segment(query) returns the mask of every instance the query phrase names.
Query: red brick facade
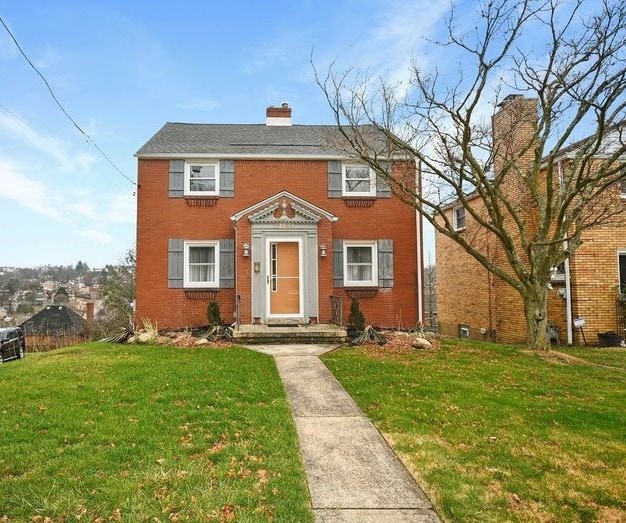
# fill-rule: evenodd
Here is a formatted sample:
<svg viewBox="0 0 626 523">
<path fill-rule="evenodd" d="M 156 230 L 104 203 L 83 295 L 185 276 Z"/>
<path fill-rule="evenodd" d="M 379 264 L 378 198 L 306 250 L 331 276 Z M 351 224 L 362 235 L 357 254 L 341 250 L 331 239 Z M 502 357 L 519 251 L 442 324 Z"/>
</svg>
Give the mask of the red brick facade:
<svg viewBox="0 0 626 523">
<path fill-rule="evenodd" d="M 195 206 L 189 197 L 170 197 L 168 192 L 169 158 L 138 158 L 137 258 L 137 297 L 136 318 L 139 323 L 143 318 L 157 323 L 159 328 L 179 328 L 205 325 L 207 321 L 207 303 L 211 298 L 219 301 L 222 317 L 229 322 L 233 319 L 236 296 L 240 295 L 240 318 L 242 323 L 252 323 L 253 263 L 261 260 L 262 254 L 253 251 L 251 256 L 243 256 L 244 244 L 253 245 L 252 225 L 247 215 L 233 223 L 230 217 L 283 191 L 336 217 L 336 222 L 323 218 L 317 224 L 317 246 L 326 245 L 327 256 L 317 255 L 318 273 L 318 316 L 303 319 L 327 324 L 331 320 L 330 295 L 342 296 L 344 321 L 348 316 L 350 303 L 348 288 L 333 287 L 333 240 L 372 240 L 389 239 L 393 241 L 393 287 L 372 289 L 371 296 L 358 299 L 368 322 L 380 326 L 413 328 L 418 320 L 418 272 L 422 268 L 418 255 L 418 228 L 415 210 L 391 196 L 386 198 L 362 199 L 364 207 L 352 206 L 355 198 L 330 198 L 328 194 L 328 159 L 234 159 L 234 197 L 219 197 L 210 201 L 211 205 Z M 235 287 L 202 291 L 168 287 L 168 241 L 173 238 L 188 240 L 208 240 L 235 239 Z"/>
</svg>

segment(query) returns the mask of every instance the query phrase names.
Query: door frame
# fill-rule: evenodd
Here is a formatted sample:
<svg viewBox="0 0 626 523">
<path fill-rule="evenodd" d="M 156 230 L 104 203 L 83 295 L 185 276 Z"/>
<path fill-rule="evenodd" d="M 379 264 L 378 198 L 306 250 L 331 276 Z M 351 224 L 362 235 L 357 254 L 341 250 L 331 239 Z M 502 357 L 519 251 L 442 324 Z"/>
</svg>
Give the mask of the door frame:
<svg viewBox="0 0 626 523">
<path fill-rule="evenodd" d="M 304 256 L 303 249 L 303 239 L 300 237 L 284 236 L 269 236 L 265 238 L 265 281 L 265 293 L 266 315 L 267 319 L 304 319 L 304 267 L 303 260 Z M 270 302 L 271 294 L 271 243 L 298 243 L 298 252 L 299 276 L 298 280 L 299 290 L 299 312 L 296 314 L 272 314 Z"/>
</svg>

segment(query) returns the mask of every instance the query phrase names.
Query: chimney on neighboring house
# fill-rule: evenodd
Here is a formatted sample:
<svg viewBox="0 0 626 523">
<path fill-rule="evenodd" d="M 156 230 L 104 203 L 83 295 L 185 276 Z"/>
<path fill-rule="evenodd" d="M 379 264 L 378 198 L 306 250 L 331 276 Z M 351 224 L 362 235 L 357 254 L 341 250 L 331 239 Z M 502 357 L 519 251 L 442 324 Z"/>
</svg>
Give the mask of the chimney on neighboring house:
<svg viewBox="0 0 626 523">
<path fill-rule="evenodd" d="M 292 124 L 291 116 L 292 110 L 287 102 L 283 102 L 280 107 L 269 106 L 266 110 L 266 126 L 291 126 Z"/>
<path fill-rule="evenodd" d="M 493 141 L 495 157 L 495 169 L 498 173 L 507 161 L 516 160 L 518 164 L 518 169 L 524 170 L 534 159 L 534 147 L 535 134 L 537 127 L 537 99 L 511 94 L 504 98 L 498 106 L 498 112 L 493 116 L 492 123 Z"/>
<path fill-rule="evenodd" d="M 90 302 L 86 304 L 86 326 L 87 334 L 90 338 L 93 334 L 94 312 L 94 302 Z"/>
</svg>

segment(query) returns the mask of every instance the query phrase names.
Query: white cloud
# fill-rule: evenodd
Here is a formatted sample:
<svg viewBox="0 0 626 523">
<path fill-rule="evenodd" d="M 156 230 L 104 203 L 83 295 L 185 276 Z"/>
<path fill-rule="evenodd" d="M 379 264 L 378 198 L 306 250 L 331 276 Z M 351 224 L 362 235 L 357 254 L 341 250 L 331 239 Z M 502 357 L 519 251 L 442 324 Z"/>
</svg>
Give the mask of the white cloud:
<svg viewBox="0 0 626 523">
<path fill-rule="evenodd" d="M 94 221 L 98 219 L 98 214 L 96 206 L 94 203 L 87 201 L 78 201 L 72 200 L 72 202 L 67 204 L 68 210 L 79 215 L 83 218 L 86 218 Z"/>
<path fill-rule="evenodd" d="M 449 0 L 421 0 L 399 2 L 387 11 L 380 24 L 372 28 L 371 38 L 365 39 L 367 43 L 364 50 L 360 51 L 363 57 L 364 66 L 371 65 L 391 83 L 401 83 L 406 86 L 410 79 L 412 62 L 414 58 L 423 66 L 426 59 L 425 55 L 420 53 L 421 48 L 426 44 L 444 15 L 449 12 L 450 5 Z"/>
<path fill-rule="evenodd" d="M 4 131 L 9 136 L 25 142 L 42 152 L 47 154 L 61 163 L 66 164 L 70 161 L 66 151 L 66 146 L 62 141 L 50 136 L 47 136 L 36 131 L 24 120 L 9 114 L 0 113 L 0 131 Z"/>
<path fill-rule="evenodd" d="M 54 203 L 55 199 L 51 195 L 49 190 L 42 182 L 29 178 L 20 172 L 11 164 L 5 161 L 0 163 L 0 197 L 10 199 L 27 208 L 35 212 L 55 219 L 61 221 L 67 221 Z"/>
<path fill-rule="evenodd" d="M 91 228 L 78 231 L 78 235 L 89 240 L 95 241 L 102 244 L 107 245 L 113 244 L 115 240 L 113 236 L 101 229 L 95 228 Z"/>
<path fill-rule="evenodd" d="M 136 201 L 135 197 L 127 193 L 119 193 L 109 199 L 105 205 L 106 209 L 102 215 L 102 219 L 107 222 L 111 223 L 126 224 L 135 223 L 136 209 Z"/>
<path fill-rule="evenodd" d="M 184 103 L 179 103 L 176 107 L 187 110 L 210 111 L 218 108 L 222 105 L 215 100 L 208 98 L 203 99 L 197 98 Z"/>
</svg>

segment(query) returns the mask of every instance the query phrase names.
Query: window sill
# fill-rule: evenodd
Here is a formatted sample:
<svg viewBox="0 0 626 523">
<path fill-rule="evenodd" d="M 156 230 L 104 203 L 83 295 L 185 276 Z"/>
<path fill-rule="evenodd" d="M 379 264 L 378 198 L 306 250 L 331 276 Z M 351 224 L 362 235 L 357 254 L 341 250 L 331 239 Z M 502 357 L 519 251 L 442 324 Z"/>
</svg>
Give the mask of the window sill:
<svg viewBox="0 0 626 523">
<path fill-rule="evenodd" d="M 343 199 L 346 206 L 351 207 L 369 207 L 373 206 L 376 200 L 376 197 L 370 197 L 342 196 Z"/>
<path fill-rule="evenodd" d="M 184 198 L 187 205 L 191 207 L 211 207 L 215 205 L 219 199 L 218 196 L 197 196 L 185 195 Z"/>
<path fill-rule="evenodd" d="M 215 298 L 220 289 L 214 288 L 212 289 L 184 289 L 185 297 L 191 300 L 211 300 Z"/>
<path fill-rule="evenodd" d="M 344 290 L 348 297 L 353 298 L 372 298 L 376 296 L 378 292 L 378 287 L 345 287 Z"/>
</svg>

